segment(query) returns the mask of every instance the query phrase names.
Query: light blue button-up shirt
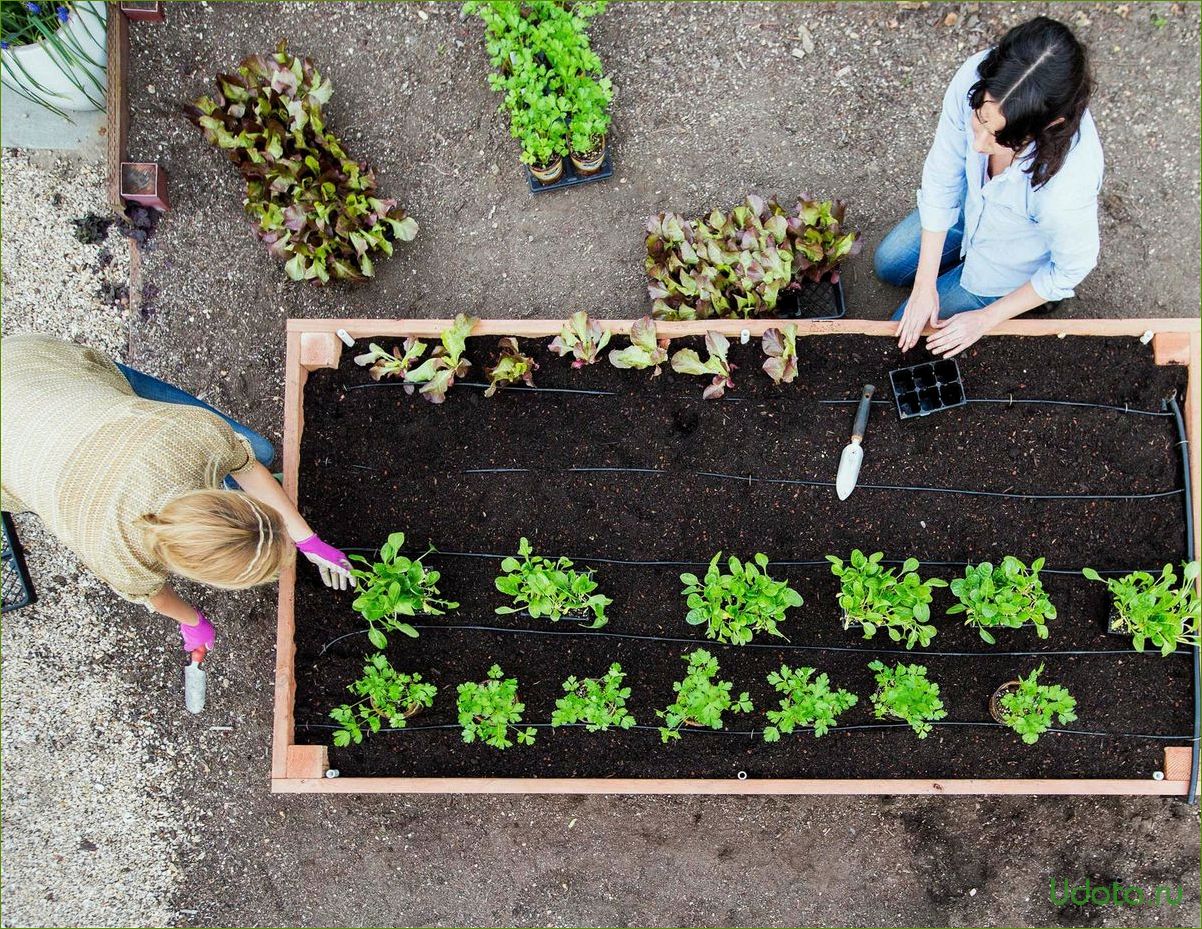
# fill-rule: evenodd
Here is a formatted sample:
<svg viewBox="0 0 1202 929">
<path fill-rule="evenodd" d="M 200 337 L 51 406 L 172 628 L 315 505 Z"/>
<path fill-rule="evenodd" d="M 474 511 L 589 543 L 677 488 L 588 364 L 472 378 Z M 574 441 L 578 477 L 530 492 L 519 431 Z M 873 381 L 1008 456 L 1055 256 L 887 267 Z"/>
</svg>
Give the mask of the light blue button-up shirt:
<svg viewBox="0 0 1202 929">
<path fill-rule="evenodd" d="M 1094 121 L 1087 110 L 1083 116 L 1078 133 L 1059 171 L 1043 186 L 1035 190 L 1025 169 L 1030 155 L 1023 153 L 1001 174 L 991 179 L 987 175 L 987 156 L 973 150 L 972 112 L 967 95 L 978 78 L 977 67 L 988 53 L 986 49 L 963 63 L 946 92 L 934 142 L 925 160 L 918 200 L 922 229 L 938 232 L 950 230 L 964 210 L 965 225 L 961 253 L 964 263 L 960 285 L 977 296 L 996 297 L 1010 293 L 1028 282 L 1046 302 L 1074 296 L 1074 289 L 1096 265 L 1099 248 L 1097 208 L 1103 173 L 1103 156 Z"/>
</svg>

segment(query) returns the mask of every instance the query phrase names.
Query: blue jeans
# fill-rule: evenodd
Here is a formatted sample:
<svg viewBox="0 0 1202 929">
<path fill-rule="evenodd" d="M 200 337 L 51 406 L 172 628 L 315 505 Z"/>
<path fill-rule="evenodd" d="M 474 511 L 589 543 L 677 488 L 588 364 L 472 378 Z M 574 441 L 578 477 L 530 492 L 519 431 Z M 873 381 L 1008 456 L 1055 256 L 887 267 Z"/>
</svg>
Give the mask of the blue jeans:
<svg viewBox="0 0 1202 929">
<path fill-rule="evenodd" d="M 117 363 L 117 367 L 125 377 L 136 395 L 147 400 L 193 406 L 204 409 L 221 418 L 239 435 L 245 438 L 250 444 L 257 461 L 265 467 L 270 467 L 275 457 L 275 448 L 268 439 L 206 403 L 177 387 L 147 374 Z M 237 483 L 228 475 L 225 480 L 226 487 L 233 488 Z"/>
<path fill-rule="evenodd" d="M 915 209 L 886 235 L 874 253 L 874 267 L 877 277 L 884 282 L 899 287 L 912 285 L 917 271 L 921 241 L 921 226 L 919 211 Z M 948 232 L 945 239 L 937 287 L 941 320 L 959 313 L 979 309 L 994 302 L 998 298 L 978 296 L 964 289 L 960 282 L 963 265 L 959 255 L 963 234 L 964 215 L 962 210 L 959 220 Z M 891 317 L 895 320 L 901 320 L 908 300 L 902 303 Z"/>
</svg>

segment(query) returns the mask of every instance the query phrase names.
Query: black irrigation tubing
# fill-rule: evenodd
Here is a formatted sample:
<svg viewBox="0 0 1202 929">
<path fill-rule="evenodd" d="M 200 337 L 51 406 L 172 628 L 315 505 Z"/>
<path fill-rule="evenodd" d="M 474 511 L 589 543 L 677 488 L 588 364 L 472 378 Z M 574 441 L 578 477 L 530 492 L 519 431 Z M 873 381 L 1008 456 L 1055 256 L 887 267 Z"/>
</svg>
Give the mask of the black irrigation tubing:
<svg viewBox="0 0 1202 929">
<path fill-rule="evenodd" d="M 1179 404 L 1175 395 L 1171 395 L 1166 402 L 1174 419 L 1178 436 L 1184 477 L 1184 493 L 1187 561 L 1193 561 L 1197 556 L 1194 537 L 1193 493 L 1188 435 Z M 1187 802 L 1192 805 L 1197 802 L 1197 784 L 1199 773 L 1200 749 L 1199 744 L 1202 737 L 1202 649 L 1196 644 L 1192 650 L 1193 706 L 1194 719 L 1189 788 Z"/>
<path fill-rule="evenodd" d="M 1165 411 L 1153 411 L 1118 405 L 1087 402 L 1046 399 L 1011 398 L 969 398 L 965 401 L 969 404 L 990 404 L 1010 406 L 1020 405 L 1044 405 L 1099 409 L 1122 413 L 1155 417 L 1170 417 L 1173 413 Z M 819 400 L 819 404 L 832 405 L 859 404 L 859 398 L 851 399 L 827 399 Z M 892 406 L 894 401 L 885 399 L 869 401 L 872 403 Z"/>
</svg>

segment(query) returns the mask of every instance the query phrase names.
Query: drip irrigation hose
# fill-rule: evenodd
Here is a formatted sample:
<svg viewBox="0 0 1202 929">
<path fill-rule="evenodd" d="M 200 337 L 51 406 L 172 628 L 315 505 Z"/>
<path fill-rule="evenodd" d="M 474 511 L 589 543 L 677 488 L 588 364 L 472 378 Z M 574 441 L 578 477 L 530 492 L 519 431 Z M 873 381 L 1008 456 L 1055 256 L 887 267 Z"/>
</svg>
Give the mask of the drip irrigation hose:
<svg viewBox="0 0 1202 929">
<path fill-rule="evenodd" d="M 1188 436 L 1180 407 L 1175 393 L 1166 400 L 1174 419 L 1178 437 L 1184 477 L 1184 491 L 1187 561 L 1193 561 L 1197 556 L 1194 540 L 1195 529 L 1192 500 L 1193 491 Z M 1202 646 L 1195 644 L 1192 651 L 1193 665 L 1193 732 L 1189 788 L 1187 802 L 1192 805 L 1197 802 L 1197 788 L 1200 754 L 1199 741 L 1202 734 Z"/>
<path fill-rule="evenodd" d="M 1088 402 L 1041 399 L 1027 399 L 1010 397 L 1005 399 L 995 398 L 968 398 L 965 402 L 969 404 L 989 404 L 1004 405 L 1009 407 L 1017 405 L 1044 405 L 1099 409 L 1122 413 L 1155 417 L 1170 417 L 1172 413 L 1165 411 L 1154 411 L 1132 408 L 1128 405 L 1121 406 Z M 817 401 L 824 405 L 836 405 L 859 404 L 859 398 L 853 399 L 825 399 Z M 870 403 L 893 406 L 893 400 L 872 400 Z"/>
</svg>

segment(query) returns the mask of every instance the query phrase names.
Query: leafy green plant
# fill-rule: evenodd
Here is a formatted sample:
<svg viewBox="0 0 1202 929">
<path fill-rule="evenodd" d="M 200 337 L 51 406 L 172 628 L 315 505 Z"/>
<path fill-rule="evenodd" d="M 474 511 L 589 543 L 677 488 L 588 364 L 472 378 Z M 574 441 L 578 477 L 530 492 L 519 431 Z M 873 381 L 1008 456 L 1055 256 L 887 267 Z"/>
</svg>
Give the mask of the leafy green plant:
<svg viewBox="0 0 1202 929">
<path fill-rule="evenodd" d="M 414 362 L 426 352 L 427 344 L 412 337 L 406 337 L 402 348 L 394 347 L 392 352 L 388 352 L 376 343 L 369 343 L 369 351 L 354 357 L 355 364 L 369 368 L 369 374 L 374 381 L 378 381 L 386 377 L 405 378 Z M 410 385 L 405 386 L 410 394 L 414 388 Z"/>
<path fill-rule="evenodd" d="M 762 338 L 762 348 L 767 357 L 762 366 L 763 370 L 770 376 L 775 384 L 792 383 L 797 374 L 797 357 L 796 341 L 797 327 L 790 323 L 782 330 L 777 328 L 767 329 Z"/>
<path fill-rule="evenodd" d="M 580 311 L 573 314 L 557 336 L 549 344 L 549 349 L 562 357 L 570 354 L 574 356 L 572 367 L 577 369 L 598 362 L 600 353 L 610 341 L 611 334 L 602 328 L 599 323 L 590 319 L 587 311 Z"/>
<path fill-rule="evenodd" d="M 358 555 L 351 555 L 350 560 L 366 565 L 367 569 L 352 568 L 350 573 L 356 581 L 358 593 L 351 605 L 369 622 L 368 636 L 374 647 L 382 649 L 388 645 L 384 630 L 400 632 L 411 637 L 419 635 L 412 625 L 399 618 L 421 615 L 441 615 L 460 606 L 457 602 L 441 598 L 437 585 L 441 575 L 438 571 L 426 568 L 420 558 L 412 559 L 400 554 L 406 538 L 403 532 L 393 532 L 380 550 L 375 562 Z"/>
<path fill-rule="evenodd" d="M 882 628 L 893 642 L 905 641 L 907 650 L 917 644 L 926 648 L 936 633 L 935 627 L 929 623 L 932 589 L 947 586 L 945 581 L 933 577 L 923 581 L 917 573 L 919 562 L 913 558 L 906 559 L 899 573 L 882 565 L 883 553 L 878 552 L 866 557 L 859 549 L 853 551 L 848 563 L 835 556 L 826 556 L 832 567 L 832 573 L 842 581 L 839 603 L 845 614 L 844 627 L 859 626 L 863 631 L 865 639 L 870 639 Z"/>
<path fill-rule="evenodd" d="M 424 708 L 431 707 L 437 691 L 436 685 L 424 682 L 420 674 L 397 673 L 383 653 L 375 653 L 363 667 L 363 675 L 347 687 L 350 692 L 361 699 L 354 703 L 340 705 L 329 714 L 340 727 L 333 734 L 334 745 L 341 747 L 362 742 L 364 728 L 373 733 L 378 733 L 386 721 L 393 729 L 405 728 L 407 718 Z"/>
<path fill-rule="evenodd" d="M 998 700 L 999 714 L 1003 724 L 1017 732 L 1025 744 L 1034 744 L 1045 731 L 1049 730 L 1056 719 L 1062 725 L 1073 721 L 1077 718 L 1075 713 L 1076 701 L 1065 688 L 1059 685 L 1044 685 L 1038 683 L 1038 678 L 1045 668 L 1042 664 L 1025 678 L 1019 676 L 1017 688 L 1006 691 Z"/>
<path fill-rule="evenodd" d="M 966 612 L 966 624 L 977 628 L 982 639 L 992 645 L 997 641 L 989 630 L 998 627 L 1016 629 L 1033 624 L 1040 639 L 1048 638 L 1047 620 L 1056 618 L 1056 610 L 1044 590 L 1039 574 L 1046 560 L 1038 557 L 1029 568 L 1017 558 L 1007 555 L 998 566 L 988 562 L 967 566 L 964 578 L 952 580 L 950 590 L 961 601 L 948 609 L 948 616 Z"/>
<path fill-rule="evenodd" d="M 734 389 L 732 373 L 736 366 L 728 362 L 729 340 L 717 331 L 708 331 L 705 337 L 705 344 L 708 355 L 705 363 L 701 361 L 697 352 L 688 348 L 678 350 L 671 358 L 672 371 L 687 375 L 712 376 L 712 382 L 703 392 L 703 398 L 709 400 L 722 398 L 727 388 Z"/>
<path fill-rule="evenodd" d="M 606 731 L 612 726 L 621 729 L 628 729 L 635 725 L 635 719 L 624 707 L 631 692 L 630 688 L 622 686 L 625 676 L 619 663 L 613 663 L 603 677 L 579 679 L 572 675 L 562 684 L 565 695 L 557 700 L 551 719 L 553 727 L 583 723 L 589 732 Z"/>
<path fill-rule="evenodd" d="M 1148 642 L 1161 650 L 1162 655 L 1169 655 L 1180 645 L 1199 645 L 1199 632 L 1202 603 L 1197 591 L 1200 563 L 1196 560 L 1183 564 L 1180 584 L 1173 566 L 1167 563 L 1158 578 L 1146 572 L 1134 572 L 1120 578 L 1103 578 L 1094 568 L 1085 568 L 1082 573 L 1090 580 L 1105 583 L 1113 598 L 1114 617 L 1111 623 L 1111 631 L 1131 633 L 1133 647 L 1141 653 Z"/>
<path fill-rule="evenodd" d="M 492 397 L 502 388 L 520 380 L 528 386 L 534 386 L 533 373 L 538 367 L 537 363 L 530 357 L 521 352 L 517 339 L 513 337 L 505 337 L 499 340 L 500 357 L 494 366 L 484 368 L 489 381 L 489 386 L 485 391 L 485 397 Z"/>
<path fill-rule="evenodd" d="M 571 116 L 570 120 L 569 149 L 578 155 L 592 155 L 600 151 L 611 122 L 609 110 L 613 95 L 611 81 L 607 78 L 578 80 L 570 91 Z"/>
<path fill-rule="evenodd" d="M 531 745 L 537 732 L 533 727 L 519 728 L 526 705 L 518 700 L 518 682 L 516 678 L 506 678 L 500 666 L 494 663 L 489 670 L 486 681 L 461 683 L 457 689 L 458 724 L 462 727 L 462 738 L 465 743 L 479 741 L 498 749 L 505 749 L 515 744 Z"/>
<path fill-rule="evenodd" d="M 719 662 L 706 650 L 698 649 L 683 658 L 689 666 L 685 678 L 672 684 L 676 697 L 670 705 L 656 714 L 665 723 L 659 730 L 662 742 L 680 738 L 678 730 L 684 726 L 708 727 L 712 729 L 722 729 L 723 713 L 750 713 L 754 709 L 748 693 L 743 691 L 736 699 L 731 694 L 733 685 L 729 682 L 714 680 L 719 672 Z"/>
<path fill-rule="evenodd" d="M 359 282 L 374 275 L 373 252 L 392 254 L 394 240 L 412 241 L 419 228 L 395 200 L 377 197 L 375 175 L 365 164 L 351 159 L 336 136 L 326 129 L 322 109 L 332 95 L 331 81 L 323 79 L 310 60 L 289 55 L 283 42 L 273 56 L 255 55 L 244 59 L 234 75 L 222 74 L 217 79 L 218 94 L 199 98 L 184 110 L 187 118 L 201 129 L 207 141 L 224 151 L 246 179 L 245 209 L 272 256 L 285 261 L 284 269 L 291 279 L 326 283 L 332 278 Z"/>
<path fill-rule="evenodd" d="M 756 553 L 754 562 L 744 562 L 733 556 L 727 560 L 728 573 L 724 573 L 718 564 L 722 555 L 720 551 L 712 559 L 704 577 L 700 579 L 692 573 L 681 573 L 680 578 L 685 585 L 683 592 L 689 609 L 685 620 L 691 625 L 704 625 L 706 637 L 724 643 L 740 645 L 750 642 L 757 631 L 784 637 L 778 628 L 788 608 L 802 606 L 803 598 L 785 582 L 773 580 L 767 573 L 768 557 L 762 553 Z"/>
<path fill-rule="evenodd" d="M 472 364 L 464 355 L 467 339 L 479 318 L 460 313 L 456 315 L 452 325 L 440 334 L 440 345 L 436 346 L 430 357 L 418 367 L 404 373 L 406 388 L 411 393 L 414 385 L 420 385 L 419 394 L 432 403 L 439 404 L 445 401 L 446 393 L 458 378 L 464 377 Z"/>
<path fill-rule="evenodd" d="M 500 563 L 503 574 L 495 579 L 497 590 L 511 597 L 520 607 L 504 606 L 495 608 L 496 614 L 510 614 L 525 611 L 533 618 L 546 617 L 553 621 L 569 616 L 579 616 L 592 612 L 594 621 L 589 628 L 599 628 L 606 624 L 605 608 L 612 603 L 612 599 L 596 592 L 598 586 L 591 570 L 579 571 L 573 569 L 573 562 L 563 556 L 553 560 L 535 554 L 527 538 L 521 537 L 517 557 L 508 556 Z"/>
<path fill-rule="evenodd" d="M 836 723 L 837 717 L 858 702 L 858 696 L 842 689 L 831 690 L 828 677 L 824 672 L 814 677 L 815 669 L 810 667 L 791 668 L 783 664 L 779 671 L 772 671 L 767 678 L 776 690 L 784 695 L 779 704 L 779 710 L 768 710 L 766 715 L 772 725 L 764 729 L 763 737 L 766 742 L 779 742 L 781 733 L 790 734 L 797 728 L 813 727 L 815 737 L 823 737 Z"/>
<path fill-rule="evenodd" d="M 661 372 L 661 367 L 668 359 L 668 339 L 658 339 L 654 321 L 647 315 L 632 324 L 630 335 L 630 345 L 623 349 L 612 350 L 608 355 L 611 365 L 620 369 L 639 369 L 654 368 L 652 376 L 658 376 Z"/>
<path fill-rule="evenodd" d="M 926 738 L 932 727 L 929 723 L 942 719 L 947 715 L 939 696 L 939 686 L 927 678 L 927 669 L 920 665 L 899 664 L 888 668 L 878 659 L 869 664 L 869 669 L 875 672 L 877 688 L 871 697 L 877 719 L 892 717 L 907 722 L 920 739 Z"/>
</svg>

